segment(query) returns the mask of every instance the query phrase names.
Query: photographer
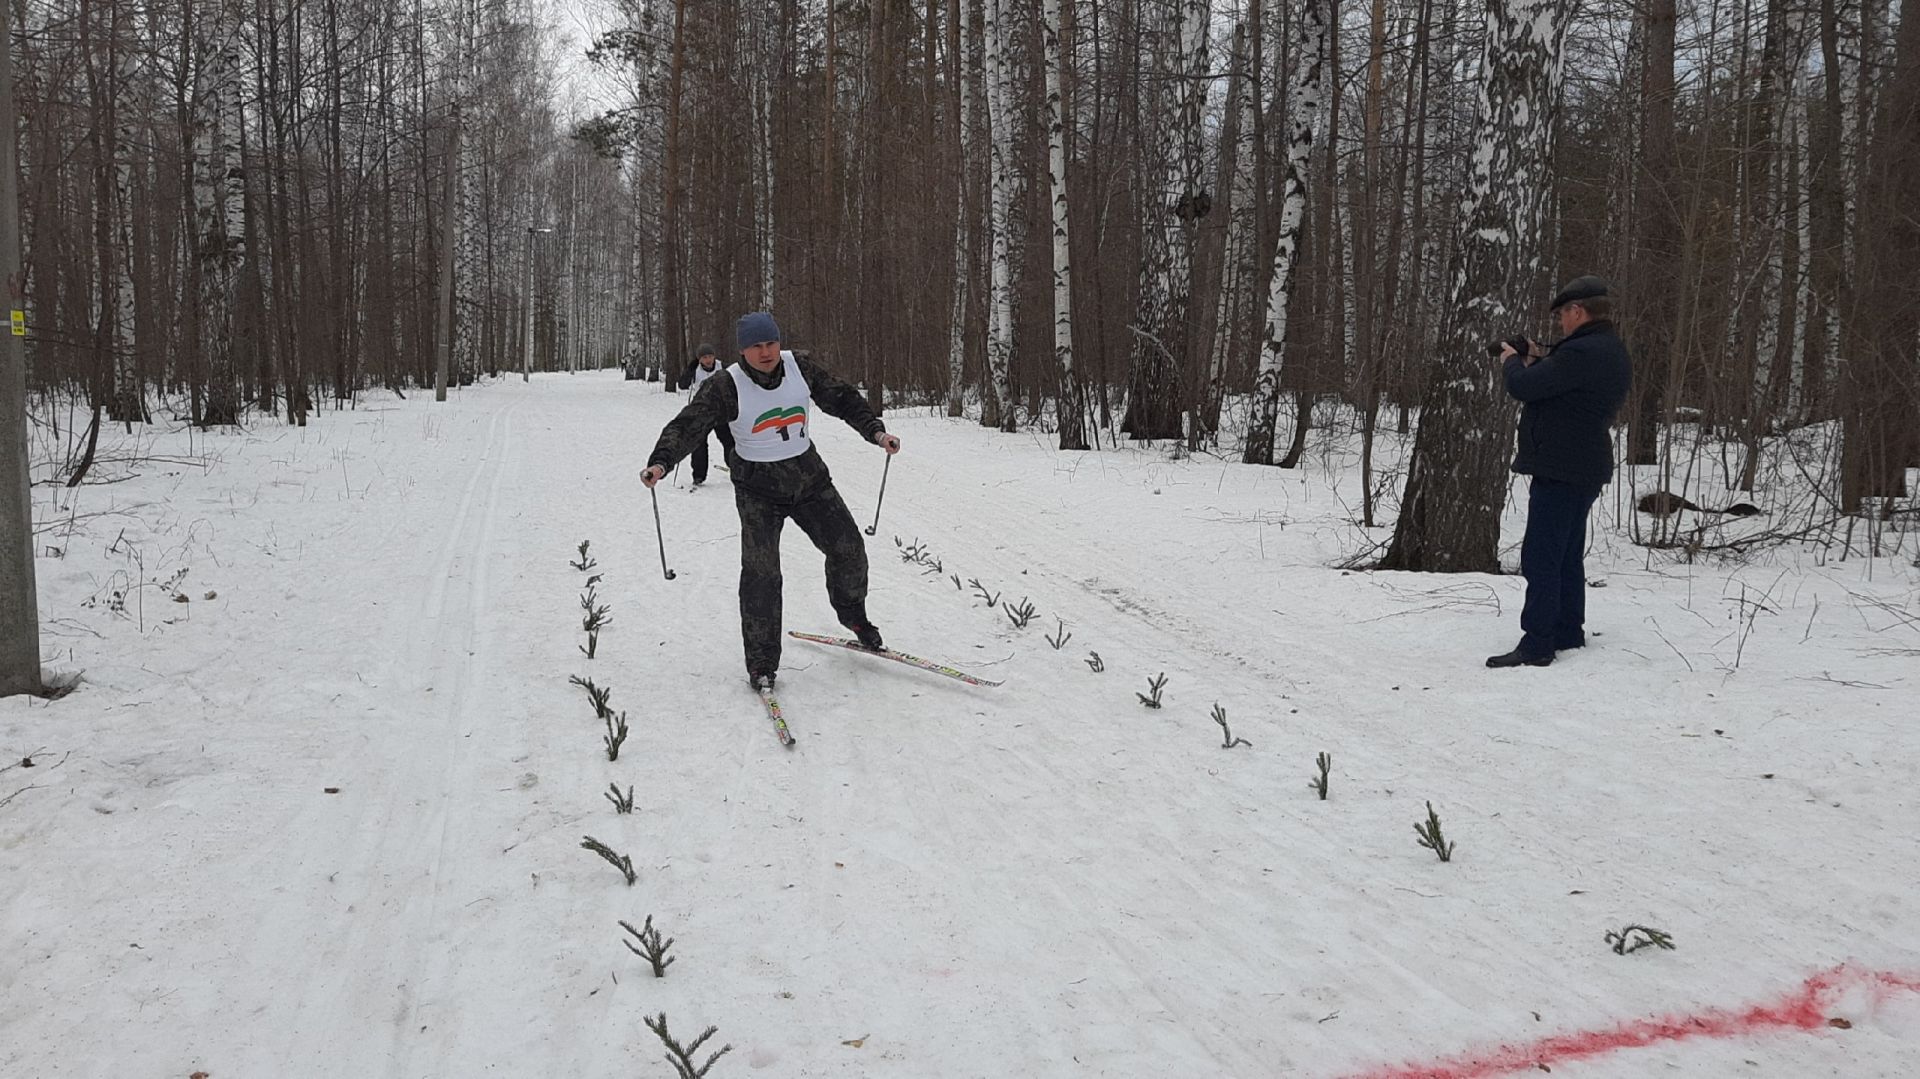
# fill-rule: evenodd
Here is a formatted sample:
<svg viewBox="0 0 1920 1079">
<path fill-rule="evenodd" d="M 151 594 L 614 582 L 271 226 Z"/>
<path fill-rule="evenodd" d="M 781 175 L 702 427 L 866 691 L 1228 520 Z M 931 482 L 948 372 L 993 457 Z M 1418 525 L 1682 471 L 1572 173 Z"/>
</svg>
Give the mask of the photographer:
<svg viewBox="0 0 1920 1079">
<path fill-rule="evenodd" d="M 1554 296 L 1551 306 L 1564 337 L 1549 349 L 1522 337 L 1499 346 L 1507 392 L 1523 404 L 1512 471 L 1531 476 L 1521 567 L 1526 584 L 1521 641 L 1512 651 L 1486 659 L 1487 667 L 1548 666 L 1558 650 L 1584 647 L 1585 578 L 1583 557 L 1588 510 L 1613 474 L 1610 425 L 1632 382 L 1629 356 L 1611 321 L 1612 303 L 1605 280 L 1591 275 L 1577 278 Z"/>
</svg>

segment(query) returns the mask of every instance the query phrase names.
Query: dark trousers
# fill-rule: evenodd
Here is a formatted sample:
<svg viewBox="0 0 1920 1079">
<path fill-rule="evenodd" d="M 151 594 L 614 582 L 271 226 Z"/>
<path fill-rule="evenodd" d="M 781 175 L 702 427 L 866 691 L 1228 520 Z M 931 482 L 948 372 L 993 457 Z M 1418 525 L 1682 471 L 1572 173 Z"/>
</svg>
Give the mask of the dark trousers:
<svg viewBox="0 0 1920 1079">
<path fill-rule="evenodd" d="M 695 484 L 701 484 L 705 482 L 708 473 L 709 461 L 708 440 L 704 435 L 691 454 L 692 479 Z"/>
<path fill-rule="evenodd" d="M 1587 517 L 1601 487 L 1536 478 L 1531 481 L 1526 525 L 1521 554 L 1522 573 L 1527 583 L 1521 621 L 1524 635 L 1518 649 L 1529 656 L 1551 655 L 1560 648 L 1574 646 L 1584 640 L 1585 578 L 1583 562 Z"/>
<path fill-rule="evenodd" d="M 868 561 L 862 534 L 836 489 L 830 484 L 797 502 L 778 501 L 753 493 L 736 483 L 734 490 L 741 523 L 741 570 L 739 594 L 745 662 L 749 673 L 777 670 L 782 644 L 783 580 L 780 559 L 780 540 L 784 522 L 790 517 L 826 557 L 826 586 L 830 601 L 841 623 L 864 623 L 868 578 Z"/>
</svg>

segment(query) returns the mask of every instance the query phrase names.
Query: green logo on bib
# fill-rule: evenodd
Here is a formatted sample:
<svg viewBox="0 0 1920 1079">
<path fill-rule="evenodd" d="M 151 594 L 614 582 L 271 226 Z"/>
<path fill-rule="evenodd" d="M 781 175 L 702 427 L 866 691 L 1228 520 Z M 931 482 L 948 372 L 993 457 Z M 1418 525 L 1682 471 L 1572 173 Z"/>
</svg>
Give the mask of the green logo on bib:
<svg viewBox="0 0 1920 1079">
<path fill-rule="evenodd" d="M 750 430 L 753 434 L 772 429 L 778 430 L 783 441 L 790 440 L 789 428 L 798 427 L 800 436 L 805 436 L 804 426 L 807 418 L 804 406 L 795 406 L 787 409 L 776 408 L 768 410 L 757 417 Z"/>
</svg>

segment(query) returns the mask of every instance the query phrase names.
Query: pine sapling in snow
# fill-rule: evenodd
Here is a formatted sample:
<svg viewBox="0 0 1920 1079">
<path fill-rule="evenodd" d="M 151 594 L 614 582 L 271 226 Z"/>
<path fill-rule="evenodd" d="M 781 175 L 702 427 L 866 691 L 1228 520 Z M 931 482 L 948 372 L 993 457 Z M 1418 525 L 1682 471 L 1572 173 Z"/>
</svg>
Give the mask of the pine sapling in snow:
<svg viewBox="0 0 1920 1079">
<path fill-rule="evenodd" d="M 1060 650 L 1070 641 L 1072 634 L 1064 629 L 1064 622 L 1056 616 L 1057 629 L 1055 634 L 1045 636 L 1047 640 L 1054 650 Z"/>
<path fill-rule="evenodd" d="M 595 591 L 590 585 L 580 598 L 583 612 L 582 628 L 588 635 L 586 644 L 579 649 L 591 660 L 595 657 L 599 630 L 610 623 L 610 607 L 598 602 Z"/>
<path fill-rule="evenodd" d="M 689 1045 L 684 1047 L 670 1035 L 667 1025 L 667 1018 L 663 1012 L 657 1017 L 645 1017 L 644 1022 L 661 1040 L 668 1050 L 666 1058 L 675 1068 L 677 1079 L 704 1079 L 716 1060 L 731 1050 L 731 1045 L 725 1045 L 709 1057 L 703 1065 L 695 1067 L 693 1057 L 700 1049 L 717 1031 L 717 1027 L 711 1025 Z"/>
<path fill-rule="evenodd" d="M 1658 929 L 1630 923 L 1618 932 L 1610 931 L 1604 936 L 1615 954 L 1624 955 L 1648 947 L 1655 947 L 1666 950 L 1675 950 L 1671 935 Z"/>
<path fill-rule="evenodd" d="M 610 783 L 608 792 L 603 792 L 603 796 L 612 802 L 618 814 L 632 814 L 634 803 L 633 788 L 631 784 L 624 794 L 616 784 Z"/>
<path fill-rule="evenodd" d="M 604 689 L 597 687 L 591 679 L 584 679 L 577 675 L 570 677 L 570 683 L 582 687 L 586 692 L 598 718 L 606 719 L 612 715 L 608 702 L 611 692 L 610 687 Z"/>
<path fill-rule="evenodd" d="M 617 761 L 620 748 L 628 734 L 628 727 L 624 712 L 619 712 L 617 719 L 610 715 L 603 717 L 607 730 L 603 737 L 609 762 Z"/>
<path fill-rule="evenodd" d="M 579 557 L 578 561 L 570 561 L 569 565 L 578 570 L 585 572 L 595 567 L 598 563 L 588 555 L 590 541 L 582 540 L 578 547 Z"/>
<path fill-rule="evenodd" d="M 1141 703 L 1147 707 L 1157 709 L 1161 707 L 1161 692 L 1168 679 L 1162 671 L 1157 677 L 1149 679 L 1150 695 L 1135 693 Z"/>
<path fill-rule="evenodd" d="M 1096 651 L 1090 651 L 1089 658 L 1083 661 L 1088 665 L 1093 673 L 1099 673 L 1103 672 L 1105 668 L 1102 660 Z"/>
<path fill-rule="evenodd" d="M 996 592 L 990 592 L 977 578 L 969 579 L 969 584 L 976 592 L 981 599 L 985 601 L 987 606 L 992 609 L 998 604 L 1000 594 Z"/>
<path fill-rule="evenodd" d="M 1233 736 L 1227 721 L 1225 709 L 1215 701 L 1212 713 L 1212 718 L 1221 728 L 1223 732 L 1223 749 L 1230 749 L 1242 745 L 1251 747 L 1251 743 L 1243 738 Z"/>
<path fill-rule="evenodd" d="M 656 978 L 663 978 L 667 969 L 676 959 L 665 955 L 674 943 L 673 937 L 662 941 L 660 933 L 651 924 L 651 914 L 646 918 L 643 929 L 637 930 L 624 920 L 618 923 L 638 941 L 638 946 L 632 941 L 622 941 L 634 954 L 649 960 Z"/>
<path fill-rule="evenodd" d="M 964 587 L 957 573 L 949 575 L 957 590 L 964 591 Z"/>
<path fill-rule="evenodd" d="M 583 837 L 581 847 L 597 854 L 622 872 L 629 887 L 637 881 L 637 874 L 633 868 L 630 857 L 625 855 L 617 855 L 607 846 L 590 835 Z"/>
<path fill-rule="evenodd" d="M 894 541 L 901 552 L 902 561 L 923 566 L 923 575 L 939 575 L 945 571 L 942 560 L 932 555 L 928 547 L 916 538 L 911 545 L 904 544 L 896 534 Z"/>
<path fill-rule="evenodd" d="M 1024 597 L 1019 607 L 1008 603 L 1003 609 L 1016 629 L 1024 629 L 1036 614 L 1035 607 Z"/>
<path fill-rule="evenodd" d="M 1434 851 L 1441 862 L 1449 862 L 1455 845 L 1444 838 L 1440 821 L 1429 800 L 1426 804 L 1429 819 L 1423 823 L 1415 823 L 1414 828 L 1419 838 L 1420 845 Z"/>
<path fill-rule="evenodd" d="M 1327 800 L 1331 759 L 1330 754 L 1321 751 L 1316 758 L 1316 764 L 1318 768 L 1318 775 L 1310 780 L 1309 787 L 1317 792 L 1320 800 Z"/>
</svg>

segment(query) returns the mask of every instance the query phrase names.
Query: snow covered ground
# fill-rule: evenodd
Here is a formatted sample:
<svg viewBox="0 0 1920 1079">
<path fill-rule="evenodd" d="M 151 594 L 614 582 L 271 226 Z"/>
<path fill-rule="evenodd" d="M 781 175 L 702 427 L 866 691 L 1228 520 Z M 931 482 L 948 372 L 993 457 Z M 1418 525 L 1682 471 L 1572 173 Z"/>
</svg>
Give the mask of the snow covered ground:
<svg viewBox="0 0 1920 1079">
<path fill-rule="evenodd" d="M 0 702 L 0 1076 L 398 1077 L 672 1075 L 644 1014 L 733 1047 L 709 1076 L 1466 1077 L 1479 1075 L 1885 1077 L 1920 1076 L 1919 571 L 1904 557 L 1843 560 L 1802 548 L 1685 566 L 1627 543 L 1611 493 L 1592 547 L 1591 647 L 1545 669 L 1488 672 L 1480 661 L 1518 639 L 1519 578 L 1350 573 L 1329 567 L 1366 545 L 1350 454 L 1290 472 L 1135 449 L 1079 454 L 916 411 L 888 417 L 906 445 L 891 471 L 873 554 L 872 614 L 894 645 L 1007 681 L 978 690 L 864 656 L 788 642 L 780 687 L 799 746 L 782 750 L 743 679 L 736 612 L 737 524 L 724 474 L 709 489 L 659 488 L 671 582 L 664 580 L 639 464 L 681 397 L 601 374 L 517 380 L 317 416 L 309 428 L 146 437 L 79 491 L 37 488 L 40 592 L 49 668 L 84 676 L 65 700 Z M 884 455 L 824 418 L 815 433 L 860 524 L 871 523 Z M 835 632 L 814 550 L 788 529 L 787 626 Z M 590 663 L 579 651 L 578 541 L 588 539 L 614 620 Z M 616 763 L 574 674 L 608 685 L 634 731 Z M 620 940 L 647 916 L 677 943 L 661 981 Z M 1614 955 L 1602 936 L 1633 922 L 1666 930 L 1678 949 Z M 1415 840 L 1430 800 L 1458 852 L 1444 865 Z M 633 856 L 635 886 L 578 845 L 587 834 Z M 1307 787 L 1320 751 L 1333 756 L 1328 800 Z M 1251 746 L 1223 750 L 1214 703 Z M 615 815 L 607 785 L 634 786 L 635 813 Z M 1003 611 L 1026 599 L 1039 614 L 1023 631 Z M 1164 671 L 1164 708 L 1136 699 Z M 949 573 L 999 594 L 993 610 Z M 916 542 L 941 572 L 901 557 Z"/>
</svg>

